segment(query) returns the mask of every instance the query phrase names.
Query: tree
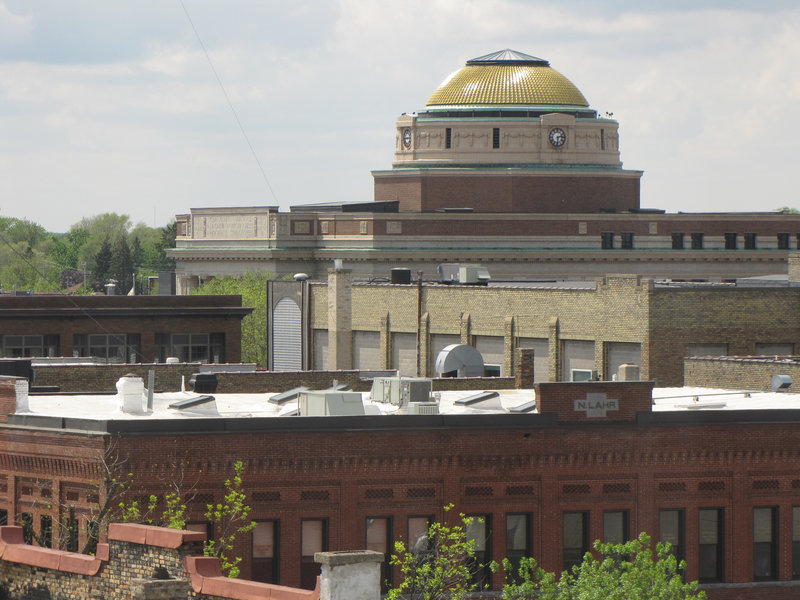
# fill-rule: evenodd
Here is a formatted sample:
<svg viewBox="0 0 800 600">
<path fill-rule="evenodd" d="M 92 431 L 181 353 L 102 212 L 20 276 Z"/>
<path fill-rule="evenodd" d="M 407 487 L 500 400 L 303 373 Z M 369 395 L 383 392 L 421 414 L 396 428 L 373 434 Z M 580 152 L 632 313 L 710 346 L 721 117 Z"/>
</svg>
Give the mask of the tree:
<svg viewBox="0 0 800 600">
<path fill-rule="evenodd" d="M 430 523 L 426 535 L 415 541 L 409 540 L 408 546 L 402 541 L 395 542 L 394 553 L 390 561 L 391 566 L 399 566 L 403 579 L 399 585 L 389 591 L 387 598 L 391 600 L 406 598 L 413 600 L 460 600 L 479 588 L 480 584 L 473 581 L 473 572 L 487 565 L 476 563 L 476 540 L 468 538 L 467 530 L 474 518 L 460 513 L 458 523 L 451 525 L 436 522 Z M 444 507 L 445 512 L 451 511 L 453 504 Z"/>
<path fill-rule="evenodd" d="M 586 553 L 581 564 L 573 567 L 571 571 L 564 571 L 559 578 L 539 568 L 534 558 L 522 558 L 518 571 L 514 573 L 507 558 L 503 562 L 508 582 L 502 592 L 502 600 L 626 600 L 633 598 L 644 600 L 705 600 L 705 592 L 697 592 L 697 582 L 684 582 L 680 572 L 685 570 L 685 561 L 677 562 L 669 544 L 657 543 L 654 554 L 649 536 L 642 532 L 637 539 L 623 544 L 606 544 L 596 540 L 593 547 L 599 555 L 599 560 L 591 553 Z"/>
<path fill-rule="evenodd" d="M 126 294 L 132 282 L 132 276 L 134 272 L 130 249 L 127 240 L 127 234 L 122 234 L 116 238 L 112 246 L 109 268 L 109 275 L 118 282 L 118 294 Z"/>
<path fill-rule="evenodd" d="M 249 520 L 250 507 L 246 502 L 246 495 L 243 489 L 242 474 L 244 467 L 242 461 L 237 461 L 234 465 L 234 477 L 225 481 L 225 491 L 222 502 L 215 504 L 208 504 L 205 516 L 212 525 L 214 532 L 214 539 L 207 540 L 204 551 L 205 555 L 219 557 L 222 571 L 229 577 L 238 577 L 240 570 L 238 566 L 242 558 L 234 555 L 234 545 L 238 536 L 252 531 L 256 525 L 255 521 Z"/>
<path fill-rule="evenodd" d="M 106 235 L 98 252 L 95 258 L 95 264 L 94 273 L 96 284 L 102 287 L 105 283 L 107 278 L 111 276 L 111 266 L 112 254 L 110 236 Z"/>
<path fill-rule="evenodd" d="M 243 362 L 253 362 L 261 366 L 266 366 L 267 355 L 266 340 L 266 294 L 267 280 L 271 279 L 273 275 L 266 273 L 252 273 L 237 277 L 218 277 L 205 284 L 192 292 L 194 294 L 208 295 L 213 294 L 229 294 L 242 295 L 242 306 L 253 307 L 253 312 L 242 319 L 242 339 L 241 354 Z"/>
</svg>

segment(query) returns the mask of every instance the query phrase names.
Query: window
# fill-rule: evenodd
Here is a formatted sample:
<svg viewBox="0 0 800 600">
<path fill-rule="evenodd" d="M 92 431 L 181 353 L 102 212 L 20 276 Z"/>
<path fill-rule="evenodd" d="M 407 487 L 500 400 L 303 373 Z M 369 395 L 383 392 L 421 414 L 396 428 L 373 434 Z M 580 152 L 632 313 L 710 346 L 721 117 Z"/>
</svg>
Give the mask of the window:
<svg viewBox="0 0 800 600">
<path fill-rule="evenodd" d="M 572 566 L 580 564 L 585 553 L 589 550 L 588 538 L 589 512 L 565 512 L 563 516 L 563 570 L 571 570 Z"/>
<path fill-rule="evenodd" d="M 617 511 L 605 511 L 603 514 L 603 541 L 606 543 L 617 544 L 621 544 L 628 541 L 629 535 L 628 524 L 629 520 L 627 511 L 615 510 Z"/>
<path fill-rule="evenodd" d="M 614 234 L 611 232 L 601 232 L 601 249 L 614 249 Z"/>
<path fill-rule="evenodd" d="M 7 509 L 0 509 L 0 526 L 4 526 L 8 524 L 8 513 Z"/>
<path fill-rule="evenodd" d="M 252 532 L 251 580 L 275 584 L 279 584 L 279 574 L 278 570 L 279 564 L 278 552 L 279 544 L 279 521 L 275 520 L 258 521 Z"/>
<path fill-rule="evenodd" d="M 753 511 L 753 556 L 754 580 L 768 580 L 777 579 L 777 518 L 778 512 L 777 507 L 755 507 Z"/>
<path fill-rule="evenodd" d="M 704 245 L 704 234 L 700 232 L 691 233 L 691 249 L 695 250 L 699 249 L 703 249 Z"/>
<path fill-rule="evenodd" d="M 684 233 L 672 233 L 672 249 L 684 249 Z"/>
<path fill-rule="evenodd" d="M 314 560 L 315 553 L 327 551 L 328 547 L 328 524 L 326 519 L 310 519 L 301 521 L 301 588 L 306 589 L 314 589 L 316 586 L 316 579 L 320 572 L 320 567 Z"/>
<path fill-rule="evenodd" d="M 512 578 L 515 582 L 519 582 L 518 569 L 521 557 L 528 557 L 532 556 L 532 545 L 531 528 L 532 516 L 529 514 L 510 514 L 506 516 L 506 551 L 505 555 L 511 563 L 512 567 Z"/>
<path fill-rule="evenodd" d="M 699 581 L 704 582 L 722 581 L 724 574 L 724 512 L 722 508 L 699 509 L 699 544 L 698 561 Z"/>
<path fill-rule="evenodd" d="M 434 517 L 426 516 L 415 516 L 408 518 L 408 545 L 412 554 L 425 549 L 427 545 L 427 534 L 429 526 Z"/>
<path fill-rule="evenodd" d="M 621 235 L 621 249 L 633 249 L 634 245 L 634 233 L 630 232 L 623 232 Z"/>
<path fill-rule="evenodd" d="M 42 515 L 40 519 L 40 536 L 41 544 L 43 547 L 52 548 L 52 517 L 48 515 Z"/>
<path fill-rule="evenodd" d="M 59 356 L 59 335 L 4 335 L 2 338 L 2 356 L 8 358 L 37 357 Z"/>
<path fill-rule="evenodd" d="M 70 552 L 78 552 L 79 538 L 78 520 L 75 514 L 74 508 L 70 508 L 66 523 L 67 534 L 66 545 L 66 550 Z"/>
<path fill-rule="evenodd" d="M 23 530 L 23 538 L 25 544 L 33 544 L 33 536 L 34 532 L 33 527 L 33 514 L 25 512 L 21 516 L 21 523 Z"/>
<path fill-rule="evenodd" d="M 777 233 L 777 249 L 789 249 L 790 241 L 790 237 L 789 233 Z"/>
<path fill-rule="evenodd" d="M 500 128 L 493 128 L 492 142 L 492 146 L 495 150 L 496 149 L 500 148 Z"/>
<path fill-rule="evenodd" d="M 167 357 L 178 357 L 181 362 L 220 363 L 225 361 L 224 347 L 225 343 L 225 333 L 156 333 L 155 338 L 155 354 L 158 362 L 166 362 Z"/>
<path fill-rule="evenodd" d="M 679 562 L 684 559 L 685 537 L 685 526 L 684 513 L 683 509 L 664 509 L 659 511 L 659 541 L 671 544 L 673 554 Z"/>
<path fill-rule="evenodd" d="M 727 250 L 737 249 L 737 234 L 733 232 L 724 233 L 724 248 Z"/>
<path fill-rule="evenodd" d="M 728 346 L 724 343 L 690 343 L 688 346 L 688 356 L 724 356 L 728 354 Z"/>
<path fill-rule="evenodd" d="M 600 133 L 600 138 L 601 150 L 605 150 L 606 149 L 605 136 L 605 130 L 601 128 Z"/>
<path fill-rule="evenodd" d="M 73 340 L 73 355 L 77 357 L 91 357 L 100 361 L 113 364 L 141 362 L 141 343 L 139 334 L 75 334 Z"/>
<path fill-rule="evenodd" d="M 756 249 L 757 247 L 756 243 L 757 237 L 757 233 L 744 233 L 744 245 L 745 249 Z"/>
<path fill-rule="evenodd" d="M 392 582 L 392 570 L 389 562 L 393 551 L 392 526 L 392 522 L 391 518 L 385 517 L 368 517 L 366 520 L 366 549 L 382 553 L 384 554 L 384 561 L 381 565 L 380 580 L 382 593 L 386 593 Z"/>
<path fill-rule="evenodd" d="M 450 128 L 446 128 L 445 131 L 445 147 L 446 149 L 450 149 L 452 145 L 452 129 Z"/>
<path fill-rule="evenodd" d="M 491 515 L 485 514 L 480 515 L 470 515 L 471 520 L 466 528 L 466 536 L 468 541 L 474 541 L 474 546 L 475 554 L 469 566 L 472 574 L 472 583 L 477 584 L 481 587 L 491 582 L 491 571 L 487 563 L 491 560 Z"/>
</svg>

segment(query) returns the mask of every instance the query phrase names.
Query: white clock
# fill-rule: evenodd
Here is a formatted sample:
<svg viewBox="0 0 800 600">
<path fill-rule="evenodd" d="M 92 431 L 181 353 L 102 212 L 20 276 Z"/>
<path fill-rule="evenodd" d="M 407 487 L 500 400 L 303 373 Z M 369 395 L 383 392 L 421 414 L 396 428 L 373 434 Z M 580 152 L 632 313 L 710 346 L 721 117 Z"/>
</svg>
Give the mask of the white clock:
<svg viewBox="0 0 800 600">
<path fill-rule="evenodd" d="M 408 150 L 411 146 L 412 138 L 412 133 L 410 128 L 405 128 L 402 133 L 402 138 L 404 147 Z"/>
<path fill-rule="evenodd" d="M 559 147 L 563 146 L 566 141 L 567 137 L 566 133 L 563 129 L 559 128 L 552 128 L 549 133 L 549 140 L 551 144 L 555 147 Z"/>
</svg>

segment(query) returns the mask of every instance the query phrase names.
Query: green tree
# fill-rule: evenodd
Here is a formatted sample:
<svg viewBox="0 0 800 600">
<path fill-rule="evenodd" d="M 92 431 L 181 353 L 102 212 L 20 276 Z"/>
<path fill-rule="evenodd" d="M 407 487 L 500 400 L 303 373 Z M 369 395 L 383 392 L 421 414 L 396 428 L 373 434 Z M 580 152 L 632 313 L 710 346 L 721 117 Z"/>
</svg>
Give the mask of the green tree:
<svg viewBox="0 0 800 600">
<path fill-rule="evenodd" d="M 126 294 L 132 283 L 132 276 L 134 272 L 130 249 L 127 240 L 127 234 L 122 234 L 116 238 L 111 249 L 111 255 L 109 267 L 109 275 L 118 282 L 118 294 Z"/>
<path fill-rule="evenodd" d="M 513 572 L 509 559 L 503 560 L 507 581 L 502 593 L 502 600 L 627 600 L 634 598 L 641 600 L 705 600 L 705 593 L 697 590 L 697 582 L 684 582 L 681 575 L 685 568 L 685 561 L 678 562 L 672 553 L 670 545 L 658 542 L 653 553 L 650 536 L 642 532 L 637 539 L 623 544 L 606 544 L 596 540 L 593 546 L 599 557 L 586 553 L 581 564 L 561 574 L 560 578 L 539 568 L 533 558 L 523 558 L 517 571 Z"/>
<path fill-rule="evenodd" d="M 238 577 L 240 570 L 238 565 L 241 561 L 241 557 L 235 556 L 234 549 L 236 539 L 241 535 L 252 531 L 257 524 L 248 518 L 251 510 L 246 501 L 246 495 L 244 491 L 242 477 L 244 466 L 242 461 L 237 461 L 234 465 L 234 477 L 225 481 L 225 491 L 222 502 L 215 504 L 208 504 L 205 516 L 212 525 L 214 532 L 214 538 L 206 542 L 204 553 L 208 556 L 219 557 L 222 571 L 229 577 Z"/>
<path fill-rule="evenodd" d="M 224 295 L 228 294 L 241 295 L 243 306 L 254 308 L 253 312 L 242 320 L 242 342 L 241 353 L 243 362 L 253 362 L 261 366 L 266 366 L 267 353 L 266 342 L 266 291 L 267 281 L 273 277 L 271 274 L 252 273 L 239 277 L 217 277 L 191 293 L 206 295 L 219 294 Z"/>
<path fill-rule="evenodd" d="M 408 545 L 401 541 L 395 542 L 394 553 L 389 564 L 399 567 L 403 579 L 399 585 L 388 592 L 387 599 L 392 600 L 406 598 L 413 600 L 461 600 L 480 588 L 480 584 L 473 582 L 473 573 L 475 569 L 480 569 L 487 565 L 476 564 L 476 540 L 467 538 L 467 530 L 474 518 L 460 513 L 458 522 L 453 525 L 434 522 L 429 525 L 426 536 L 418 540 L 409 540 Z M 444 507 L 446 513 L 452 509 L 452 504 Z M 491 565 L 493 571 L 495 566 Z"/>
<path fill-rule="evenodd" d="M 112 253 L 110 236 L 106 235 L 95 258 L 94 267 L 94 275 L 96 283 L 95 287 L 99 286 L 101 289 L 111 275 L 111 267 Z"/>
</svg>

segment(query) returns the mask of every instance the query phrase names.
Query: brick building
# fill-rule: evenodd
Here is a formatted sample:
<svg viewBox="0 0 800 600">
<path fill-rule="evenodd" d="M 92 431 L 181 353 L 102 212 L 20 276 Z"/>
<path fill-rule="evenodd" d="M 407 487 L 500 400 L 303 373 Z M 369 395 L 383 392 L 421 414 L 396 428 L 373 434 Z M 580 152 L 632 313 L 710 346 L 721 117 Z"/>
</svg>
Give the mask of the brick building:
<svg viewBox="0 0 800 600">
<path fill-rule="evenodd" d="M 0 356 L 8 358 L 23 357 L 88 357 L 114 363 L 164 362 L 167 357 L 176 357 L 183 361 L 214 363 L 241 361 L 241 319 L 251 312 L 251 308 L 241 307 L 241 296 L 122 296 L 4 295 L 0 296 Z"/>
<path fill-rule="evenodd" d="M 619 145 L 619 123 L 609 115 L 599 116 L 576 86 L 544 60 L 507 49 L 471 60 L 437 87 L 422 110 L 402 114 L 395 123 L 395 144 L 391 169 L 373 170 L 374 192 L 373 202 L 333 204 L 320 197 L 317 203 L 292 207 L 288 214 L 273 206 L 225 208 L 199 207 L 177 217 L 176 248 L 167 252 L 176 260 L 179 293 L 185 293 L 215 275 L 236 275 L 256 270 L 282 275 L 303 272 L 320 278 L 334 259 L 342 259 L 357 275 L 384 276 L 391 266 L 405 266 L 433 277 L 440 262 L 484 263 L 496 278 L 590 278 L 620 271 L 652 277 L 718 280 L 785 272 L 787 251 L 800 248 L 800 216 L 776 212 L 726 213 L 669 213 L 640 203 L 640 170 L 623 169 Z"/>
<path fill-rule="evenodd" d="M 534 555 L 546 569 L 558 571 L 577 560 L 594 539 L 621 540 L 643 530 L 672 544 L 688 564 L 687 579 L 701 578 L 712 599 L 795 597 L 800 589 L 800 480 L 796 469 L 800 455 L 792 443 L 800 432 L 800 398 L 792 394 L 757 393 L 710 398 L 697 391 L 656 390 L 650 382 L 543 383 L 530 390 L 503 391 L 493 409 L 463 402 L 465 395 L 442 394 L 440 415 L 367 414 L 337 417 L 283 417 L 264 393 L 247 398 L 217 394 L 215 408 L 202 413 L 166 407 L 179 395 L 156 395 L 154 413 L 128 414 L 118 408 L 113 396 L 75 398 L 77 412 L 63 397 L 25 396 L 24 381 L 0 379 L 0 402 L 5 423 L 0 426 L 0 505 L 9 519 L 36 529 L 55 522 L 54 506 L 69 506 L 81 532 L 102 498 L 95 487 L 99 456 L 111 446 L 144 491 L 162 490 L 181 460 L 198 475 L 189 507 L 190 527 L 203 529 L 205 503 L 219 501 L 234 460 L 245 462 L 244 478 L 257 529 L 238 546 L 245 578 L 313 587 L 313 552 L 367 548 L 385 552 L 395 539 L 414 539 L 430 519 L 445 519 L 442 506 L 453 501 L 457 510 L 483 519 L 470 533 L 485 558 Z M 498 587 L 501 576 L 475 572 Z M 535 397 L 536 409 L 524 408 Z M 400 574 L 384 570 L 389 579 Z"/>
<path fill-rule="evenodd" d="M 514 376 L 514 352 L 519 348 L 534 349 L 536 382 L 569 381 L 583 376 L 609 381 L 623 362 L 641 365 L 642 377 L 663 386 L 682 386 L 684 357 L 711 355 L 790 355 L 798 352 L 800 339 L 800 288 L 786 283 L 693 284 L 656 281 L 633 275 L 609 275 L 592 282 L 553 282 L 541 284 L 444 285 L 430 282 L 397 285 L 352 280 L 350 271 L 331 269 L 328 282 L 270 281 L 268 304 L 271 369 L 398 369 L 402 375 L 434 376 L 435 359 L 444 346 L 461 343 L 474 345 L 497 375 Z M 298 350 L 292 355 L 279 355 L 275 348 L 286 348 L 290 341 Z"/>
</svg>

